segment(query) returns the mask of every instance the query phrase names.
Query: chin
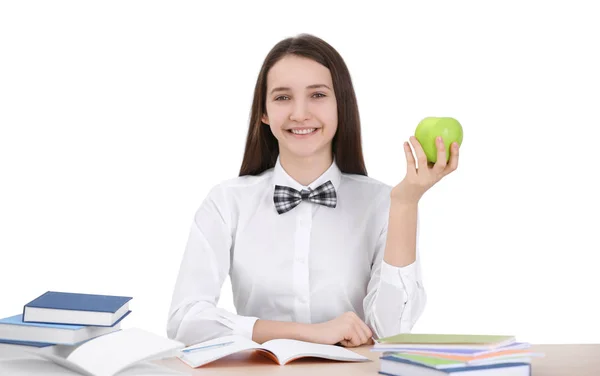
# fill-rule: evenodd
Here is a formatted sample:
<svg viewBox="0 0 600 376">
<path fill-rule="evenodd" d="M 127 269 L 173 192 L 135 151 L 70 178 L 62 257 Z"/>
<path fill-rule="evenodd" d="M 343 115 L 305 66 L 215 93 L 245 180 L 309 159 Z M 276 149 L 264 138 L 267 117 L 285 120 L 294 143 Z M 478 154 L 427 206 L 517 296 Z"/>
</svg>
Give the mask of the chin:
<svg viewBox="0 0 600 376">
<path fill-rule="evenodd" d="M 323 146 L 322 147 L 318 147 L 316 148 L 312 147 L 308 148 L 287 148 L 287 153 L 292 156 L 298 158 L 307 158 L 323 154 L 324 149 L 327 147 Z"/>
</svg>

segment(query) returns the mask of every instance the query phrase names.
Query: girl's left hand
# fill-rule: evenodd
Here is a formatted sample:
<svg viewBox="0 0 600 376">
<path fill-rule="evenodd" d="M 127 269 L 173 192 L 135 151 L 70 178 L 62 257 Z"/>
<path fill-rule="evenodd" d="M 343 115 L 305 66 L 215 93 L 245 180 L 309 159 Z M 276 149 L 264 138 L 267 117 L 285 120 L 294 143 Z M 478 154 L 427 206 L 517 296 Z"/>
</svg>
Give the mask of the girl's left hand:
<svg viewBox="0 0 600 376">
<path fill-rule="evenodd" d="M 441 137 L 436 137 L 437 153 L 437 160 L 435 164 L 428 163 L 425 153 L 421 145 L 415 137 L 411 135 L 410 142 L 415 150 L 418 162 L 419 168 L 417 168 L 414 156 L 408 142 L 404 142 L 404 147 L 407 163 L 407 170 L 405 178 L 397 185 L 392 190 L 391 195 L 393 199 L 416 205 L 425 192 L 444 177 L 457 169 L 459 157 L 459 145 L 455 141 L 450 148 L 450 157 L 448 162 L 446 162 L 447 158 L 444 144 Z"/>
</svg>

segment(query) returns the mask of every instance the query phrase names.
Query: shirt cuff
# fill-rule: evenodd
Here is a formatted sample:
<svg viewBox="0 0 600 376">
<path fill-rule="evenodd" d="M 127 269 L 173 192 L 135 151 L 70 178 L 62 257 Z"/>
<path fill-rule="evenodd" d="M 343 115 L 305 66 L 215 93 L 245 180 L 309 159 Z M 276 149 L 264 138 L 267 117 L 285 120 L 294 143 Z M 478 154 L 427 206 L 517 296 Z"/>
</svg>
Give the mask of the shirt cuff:
<svg viewBox="0 0 600 376">
<path fill-rule="evenodd" d="M 233 334 L 241 335 L 248 339 L 252 340 L 253 330 L 255 323 L 258 319 L 257 317 L 243 316 L 235 316 Z"/>
<path fill-rule="evenodd" d="M 389 264 L 382 259 L 381 270 L 381 280 L 387 283 L 392 285 L 401 287 L 405 289 L 409 289 L 416 279 L 416 267 L 417 269 L 416 261 L 408 265 L 400 267 L 394 266 Z"/>
</svg>

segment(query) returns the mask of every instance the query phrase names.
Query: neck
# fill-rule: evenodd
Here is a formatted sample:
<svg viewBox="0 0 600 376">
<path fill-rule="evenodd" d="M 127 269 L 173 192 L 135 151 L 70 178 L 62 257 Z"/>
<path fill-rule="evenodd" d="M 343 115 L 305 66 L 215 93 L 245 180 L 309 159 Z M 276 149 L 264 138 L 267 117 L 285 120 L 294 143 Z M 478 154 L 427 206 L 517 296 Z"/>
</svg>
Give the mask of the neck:
<svg viewBox="0 0 600 376">
<path fill-rule="evenodd" d="M 329 169 L 333 161 L 333 157 L 331 151 L 326 152 L 328 153 L 312 155 L 307 157 L 299 157 L 290 155 L 286 153 L 280 153 L 280 162 L 283 168 L 287 173 L 291 177 L 303 186 L 307 186 Z"/>
</svg>

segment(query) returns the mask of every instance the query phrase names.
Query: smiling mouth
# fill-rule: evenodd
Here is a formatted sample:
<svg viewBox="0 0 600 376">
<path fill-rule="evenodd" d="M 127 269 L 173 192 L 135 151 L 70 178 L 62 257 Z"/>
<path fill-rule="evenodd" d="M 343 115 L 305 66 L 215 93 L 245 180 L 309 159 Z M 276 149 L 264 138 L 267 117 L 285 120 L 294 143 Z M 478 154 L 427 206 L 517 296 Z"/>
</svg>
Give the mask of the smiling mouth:
<svg viewBox="0 0 600 376">
<path fill-rule="evenodd" d="M 296 135 L 307 135 L 315 133 L 318 128 L 306 128 L 302 129 L 289 129 L 288 132 L 293 134 Z"/>
</svg>

